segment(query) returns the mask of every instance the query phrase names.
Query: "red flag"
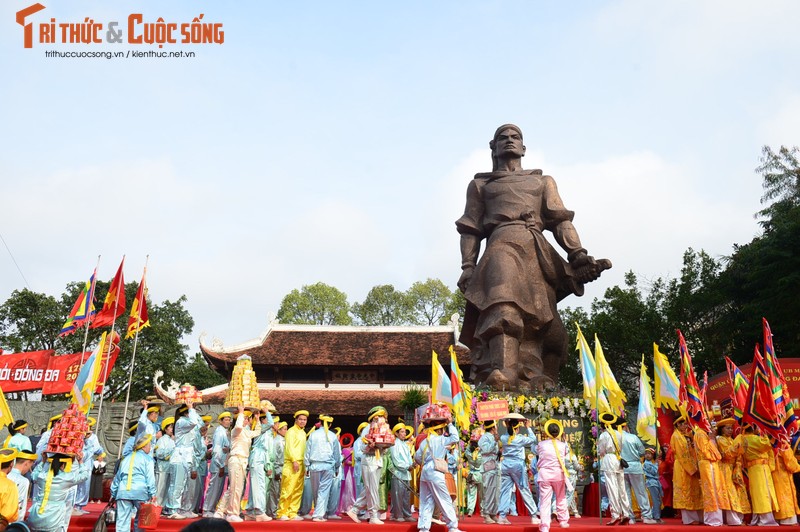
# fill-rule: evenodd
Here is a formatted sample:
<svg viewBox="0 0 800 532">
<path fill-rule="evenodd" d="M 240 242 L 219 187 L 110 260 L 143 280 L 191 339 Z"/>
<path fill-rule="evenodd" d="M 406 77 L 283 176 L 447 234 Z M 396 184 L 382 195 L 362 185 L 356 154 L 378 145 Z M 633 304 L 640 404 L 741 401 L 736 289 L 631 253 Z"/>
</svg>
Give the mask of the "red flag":
<svg viewBox="0 0 800 532">
<path fill-rule="evenodd" d="M 731 387 L 731 398 L 733 409 L 733 416 L 739 423 L 741 421 L 745 407 L 746 407 L 749 387 L 749 381 L 742 371 L 726 356 L 725 359 Z"/>
<path fill-rule="evenodd" d="M 147 291 L 145 277 L 144 273 L 132 305 L 127 331 L 126 338 L 131 338 L 139 331 L 145 327 L 150 326 L 146 303 Z"/>
<path fill-rule="evenodd" d="M 690 423 L 706 431 L 710 430 L 711 427 L 707 417 L 703 402 L 703 395 L 697 382 L 690 355 L 683 336 L 680 330 L 676 330 L 679 337 L 679 349 L 681 362 L 679 398 L 685 404 Z"/>
<path fill-rule="evenodd" d="M 776 387 L 772 389 L 778 404 L 778 412 L 782 419 L 782 423 L 790 435 L 796 433 L 800 425 L 800 421 L 796 417 L 786 381 L 778 359 L 775 353 L 770 326 L 765 318 L 762 318 L 764 341 L 764 361 L 766 369 L 771 378 L 771 384 Z M 780 395 L 779 399 L 776 395 Z"/>
<path fill-rule="evenodd" d="M 123 273 L 124 257 L 116 274 L 112 281 L 101 311 L 97 313 L 89 328 L 106 327 L 111 327 L 115 320 L 125 312 L 126 307 L 124 278 Z"/>
<path fill-rule="evenodd" d="M 765 366 L 764 361 L 756 345 L 752 367 L 747 400 L 742 419 L 746 423 L 751 423 L 759 427 L 765 432 L 777 439 L 786 438 L 786 432 L 781 422 L 772 380 Z"/>
</svg>

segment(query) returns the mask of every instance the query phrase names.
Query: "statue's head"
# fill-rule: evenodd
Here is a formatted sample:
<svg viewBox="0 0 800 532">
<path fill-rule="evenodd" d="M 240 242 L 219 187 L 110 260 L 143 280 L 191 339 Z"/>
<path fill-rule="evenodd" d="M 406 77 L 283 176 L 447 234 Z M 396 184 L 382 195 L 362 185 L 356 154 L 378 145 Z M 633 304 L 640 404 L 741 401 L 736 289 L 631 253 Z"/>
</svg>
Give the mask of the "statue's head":
<svg viewBox="0 0 800 532">
<path fill-rule="evenodd" d="M 499 159 L 504 158 L 522 158 L 525 154 L 526 148 L 523 143 L 523 136 L 520 128 L 513 124 L 505 124 L 496 129 L 494 136 L 489 145 L 492 152 L 493 170 L 497 169 Z"/>
</svg>

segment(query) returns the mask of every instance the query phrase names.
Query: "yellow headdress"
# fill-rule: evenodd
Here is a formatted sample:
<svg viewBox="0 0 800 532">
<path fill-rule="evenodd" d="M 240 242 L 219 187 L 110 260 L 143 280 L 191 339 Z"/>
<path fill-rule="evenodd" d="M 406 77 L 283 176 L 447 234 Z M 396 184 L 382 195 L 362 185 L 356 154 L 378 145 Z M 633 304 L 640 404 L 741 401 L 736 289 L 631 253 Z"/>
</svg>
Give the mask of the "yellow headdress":
<svg viewBox="0 0 800 532">
<path fill-rule="evenodd" d="M 163 418 L 161 425 L 162 431 L 165 431 L 166 429 L 169 425 L 173 425 L 175 421 L 174 417 L 168 417 L 164 419 Z"/>
<path fill-rule="evenodd" d="M 218 421 L 221 421 L 226 418 L 232 418 L 232 413 L 228 411 L 224 411 L 220 413 L 217 418 Z"/>
<path fill-rule="evenodd" d="M 294 418 L 296 418 L 301 415 L 303 415 L 307 417 L 309 416 L 309 414 L 308 410 L 298 410 L 298 411 L 294 413 Z"/>
<path fill-rule="evenodd" d="M 551 438 L 556 439 L 560 438 L 563 433 L 563 425 L 559 420 L 555 419 L 550 419 L 545 423 L 544 428 L 544 434 Z M 555 424 L 558 428 L 558 433 L 554 436 L 550 434 L 549 427 Z"/>
</svg>

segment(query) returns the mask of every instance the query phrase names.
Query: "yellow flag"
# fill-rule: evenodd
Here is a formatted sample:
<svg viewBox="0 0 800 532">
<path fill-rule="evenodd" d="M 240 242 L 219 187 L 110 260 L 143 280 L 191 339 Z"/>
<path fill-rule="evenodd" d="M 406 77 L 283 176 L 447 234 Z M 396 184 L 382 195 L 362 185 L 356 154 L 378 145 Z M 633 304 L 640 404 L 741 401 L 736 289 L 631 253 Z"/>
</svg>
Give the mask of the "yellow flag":
<svg viewBox="0 0 800 532">
<path fill-rule="evenodd" d="M 4 394 L 0 387 L 0 428 L 4 426 L 12 424 L 14 420 L 8 404 Z"/>
<path fill-rule="evenodd" d="M 660 407 L 665 407 L 674 410 L 679 410 L 679 381 L 666 356 L 660 352 L 658 344 L 653 343 L 654 355 L 654 368 L 655 406 Z"/>
<path fill-rule="evenodd" d="M 457 425 L 463 430 L 468 431 L 470 426 L 470 420 L 472 401 L 472 391 L 470 387 L 463 382 L 463 374 L 458 364 L 456 354 L 452 344 L 449 348 L 451 358 L 451 388 L 453 407 Z"/>
<path fill-rule="evenodd" d="M 597 374 L 597 385 L 600 390 L 605 390 L 611 407 L 618 414 L 624 411 L 626 396 L 619 386 L 612 372 L 604 355 L 602 347 L 596 333 L 595 336 L 595 363 Z"/>
</svg>

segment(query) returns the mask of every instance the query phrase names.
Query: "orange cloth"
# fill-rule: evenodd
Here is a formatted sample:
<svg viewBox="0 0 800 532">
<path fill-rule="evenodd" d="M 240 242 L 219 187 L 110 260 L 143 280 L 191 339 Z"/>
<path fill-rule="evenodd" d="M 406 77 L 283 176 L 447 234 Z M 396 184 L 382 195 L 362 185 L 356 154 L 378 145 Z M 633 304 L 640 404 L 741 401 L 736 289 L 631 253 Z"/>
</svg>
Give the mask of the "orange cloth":
<svg viewBox="0 0 800 532">
<path fill-rule="evenodd" d="M 19 497 L 16 484 L 11 480 L 7 478 L 6 473 L 0 471 L 0 514 L 7 519 L 9 523 L 13 522 L 18 520 L 18 513 Z"/>
<path fill-rule="evenodd" d="M 731 510 L 730 500 L 719 468 L 721 456 L 716 444 L 716 440 L 711 438 L 705 431 L 699 429 L 695 431 L 693 438 L 700 476 L 703 499 L 703 512 L 713 512 L 719 510 Z"/>
<path fill-rule="evenodd" d="M 674 509 L 697 510 L 702 510 L 704 506 L 697 461 L 694 448 L 686 436 L 675 430 L 669 443 L 674 454 L 675 460 L 673 468 L 673 505 Z"/>
<path fill-rule="evenodd" d="M 778 453 L 776 457 L 776 467 L 772 474 L 773 481 L 778 501 L 778 509 L 773 512 L 775 519 L 780 520 L 787 519 L 800 513 L 797 503 L 796 491 L 792 474 L 796 472 L 800 471 L 800 465 L 789 447 L 785 446 Z"/>
</svg>

